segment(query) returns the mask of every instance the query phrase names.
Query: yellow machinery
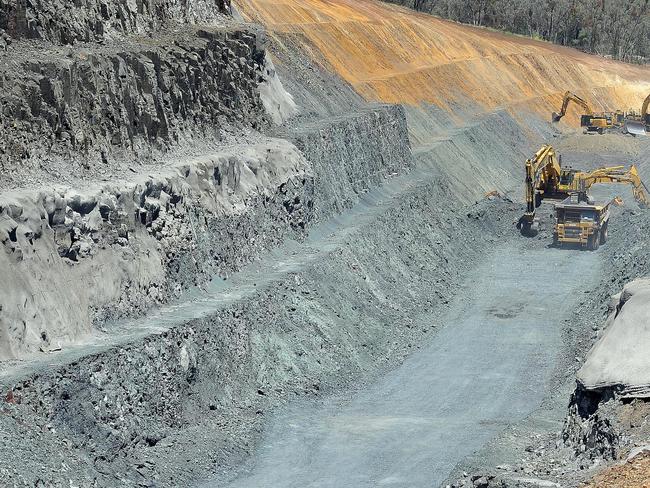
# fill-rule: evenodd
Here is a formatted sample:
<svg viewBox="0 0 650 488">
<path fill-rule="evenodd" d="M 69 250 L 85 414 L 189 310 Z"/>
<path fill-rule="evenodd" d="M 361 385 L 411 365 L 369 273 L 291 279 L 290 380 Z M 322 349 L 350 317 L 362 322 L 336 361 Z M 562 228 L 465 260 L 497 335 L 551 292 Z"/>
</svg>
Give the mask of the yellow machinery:
<svg viewBox="0 0 650 488">
<path fill-rule="evenodd" d="M 554 245 L 565 244 L 575 244 L 594 251 L 607 241 L 611 202 L 590 203 L 582 200 L 579 194 L 572 194 L 563 201 L 555 205 L 555 222 L 553 234 Z"/>
<path fill-rule="evenodd" d="M 584 127 L 587 132 L 597 132 L 601 134 L 608 129 L 622 127 L 624 123 L 625 115 L 623 111 L 594 113 L 590 106 L 585 100 L 571 92 L 567 91 L 564 95 L 561 109 L 559 113 L 553 112 L 552 117 L 552 122 L 559 122 L 566 113 L 569 103 L 573 102 L 580 106 L 584 109 L 584 114 L 581 115 L 581 127 Z"/>
<path fill-rule="evenodd" d="M 628 184 L 632 186 L 634 198 L 641 207 L 646 208 L 650 207 L 650 199 L 648 196 L 649 190 L 640 178 L 636 166 L 632 165 L 630 167 L 620 166 L 601 168 L 588 173 L 578 172 L 575 179 L 577 191 L 583 199 L 587 199 L 587 191 L 593 184 L 602 183 L 607 183 Z"/>
<path fill-rule="evenodd" d="M 538 232 L 539 223 L 535 216 L 535 211 L 544 198 L 565 198 L 574 188 L 574 180 L 577 170 L 569 169 L 563 169 L 561 165 L 561 158 L 550 145 L 543 145 L 532 158 L 526 161 L 525 168 L 526 178 L 525 183 L 527 208 L 525 213 L 520 219 L 517 226 L 524 235 L 534 235 Z"/>
<path fill-rule="evenodd" d="M 648 114 L 648 110 L 650 103 L 650 95 L 648 95 L 643 102 L 640 115 L 636 116 L 636 115 L 626 117 L 625 124 L 626 131 L 635 135 L 647 135 L 650 131 L 650 114 Z"/>
<path fill-rule="evenodd" d="M 592 185 L 600 183 L 615 183 L 632 185 L 635 200 L 642 206 L 646 207 L 650 205 L 647 188 L 640 178 L 634 165 L 629 167 L 619 166 L 601 168 L 588 172 L 562 167 L 561 158 L 550 145 L 543 145 L 534 156 L 525 162 L 526 211 L 517 224 L 523 235 L 535 235 L 539 229 L 539 223 L 535 215 L 536 210 L 541 204 L 542 200 L 547 198 L 562 199 L 573 196 L 575 203 L 590 204 L 587 192 Z"/>
</svg>

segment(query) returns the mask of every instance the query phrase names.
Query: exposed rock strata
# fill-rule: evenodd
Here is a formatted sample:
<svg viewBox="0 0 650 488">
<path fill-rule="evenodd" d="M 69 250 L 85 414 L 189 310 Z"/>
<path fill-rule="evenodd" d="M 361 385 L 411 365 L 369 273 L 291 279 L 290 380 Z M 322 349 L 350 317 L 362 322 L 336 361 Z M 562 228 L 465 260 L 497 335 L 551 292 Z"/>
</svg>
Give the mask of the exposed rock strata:
<svg viewBox="0 0 650 488">
<path fill-rule="evenodd" d="M 73 340 L 90 331 L 92 323 L 99 325 L 126 315 L 138 315 L 155 304 L 168 301 L 189 286 L 202 284 L 211 277 L 232 272 L 287 236 L 300 237 L 312 217 L 313 197 L 313 174 L 304 157 L 288 142 L 272 140 L 255 146 L 238 147 L 195 161 L 166 168 L 155 176 L 140 176 L 129 182 L 117 182 L 86 190 L 60 189 L 6 193 L 0 198 L 0 268 L 3 272 L 0 312 L 1 358 L 39 349 L 48 349 Z"/>
<path fill-rule="evenodd" d="M 5 30 L 13 37 L 46 40 L 54 43 L 69 44 L 77 42 L 100 42 L 106 39 L 129 34 L 150 34 L 177 23 L 190 24 L 212 24 L 225 21 L 225 14 L 230 14 L 230 0 L 192 0 L 180 2 L 175 0 L 86 0 L 79 1 L 60 0 L 0 0 L 0 28 Z"/>
</svg>

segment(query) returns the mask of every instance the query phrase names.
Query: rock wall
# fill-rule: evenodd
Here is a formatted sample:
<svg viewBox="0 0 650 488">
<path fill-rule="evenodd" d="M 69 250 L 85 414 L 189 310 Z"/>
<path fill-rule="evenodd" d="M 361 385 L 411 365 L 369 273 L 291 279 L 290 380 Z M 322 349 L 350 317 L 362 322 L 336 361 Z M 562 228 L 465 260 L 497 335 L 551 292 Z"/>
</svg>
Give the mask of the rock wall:
<svg viewBox="0 0 650 488">
<path fill-rule="evenodd" d="M 129 34 L 150 34 L 175 23 L 194 24 L 211 24 L 225 20 L 223 15 L 230 12 L 230 0 L 107 0 L 0 0 L 0 28 L 6 31 L 11 37 L 46 40 L 54 43 L 71 44 L 78 42 L 100 42 L 106 39 Z"/>
<path fill-rule="evenodd" d="M 310 162 L 314 170 L 316 191 L 319 196 L 315 205 L 321 218 L 334 216 L 358 201 L 359 196 L 370 188 L 382 184 L 387 177 L 400 173 L 413 165 L 405 113 L 402 107 L 396 105 L 362 109 L 358 112 L 300 125 L 287 134 Z"/>
<path fill-rule="evenodd" d="M 202 285 L 214 277 L 226 277 L 288 237 L 300 239 L 314 223 L 352 206 L 363 192 L 382 183 L 386 177 L 406 171 L 413 165 L 403 112 L 399 107 L 379 106 L 333 122 L 300 129 L 295 139 L 302 152 L 292 144 L 276 138 L 248 146 L 236 146 L 205 157 L 158 169 L 155 176 L 142 175 L 120 182 L 97 184 L 86 190 L 67 187 L 5 192 L 0 198 L 0 239 L 4 251 L 0 256 L 0 266 L 10 278 L 4 283 L 0 312 L 0 331 L 3 346 L 0 358 L 20 356 L 41 349 L 46 351 L 69 343 L 91 332 L 92 326 L 102 328 L 123 317 L 140 315 L 155 305 L 167 302 L 192 286 Z"/>
<path fill-rule="evenodd" d="M 265 57 L 263 45 L 255 33 L 239 30 L 202 29 L 174 39 L 160 39 L 147 45 L 123 43 L 113 48 L 68 49 L 45 48 L 34 57 L 25 46 L 19 46 L 4 55 L 5 61 L 0 68 L 0 79 L 5 90 L 0 95 L 0 109 L 2 113 L 0 147 L 0 188 L 23 186 L 54 178 L 65 181 L 114 177 L 117 172 L 151 164 L 171 147 L 205 144 L 223 139 L 226 132 L 247 127 L 259 128 L 267 123 L 266 112 L 261 102 L 258 88 Z"/>
<path fill-rule="evenodd" d="M 280 140 L 270 140 L 254 146 L 239 147 L 166 169 L 155 176 L 140 176 L 129 182 L 115 182 L 84 191 L 66 188 L 6 193 L 0 197 L 0 264 L 4 277 L 0 302 L 0 359 L 40 349 L 46 350 L 67 344 L 90 332 L 93 323 L 97 328 L 126 315 L 139 315 L 154 305 L 169 301 L 189 287 L 203 284 L 214 276 L 226 276 L 288 236 L 299 238 L 312 218 L 314 191 L 313 174 L 307 161 L 291 144 Z"/>
</svg>

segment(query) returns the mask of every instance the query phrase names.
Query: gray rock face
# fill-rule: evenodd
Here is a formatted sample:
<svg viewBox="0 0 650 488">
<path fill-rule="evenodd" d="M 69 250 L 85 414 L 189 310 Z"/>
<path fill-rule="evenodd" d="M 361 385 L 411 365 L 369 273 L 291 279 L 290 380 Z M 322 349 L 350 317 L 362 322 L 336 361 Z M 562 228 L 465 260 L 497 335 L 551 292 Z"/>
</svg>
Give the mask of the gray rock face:
<svg viewBox="0 0 650 488">
<path fill-rule="evenodd" d="M 646 398 L 650 396 L 650 308 L 648 304 L 650 297 L 650 279 L 636 279 L 627 285 L 615 299 L 613 311 L 609 318 L 606 331 L 589 353 L 584 364 L 577 374 L 577 380 L 581 388 L 592 391 L 614 390 L 619 397 L 636 398 Z"/>
<path fill-rule="evenodd" d="M 258 79 L 265 55 L 256 35 L 242 30 L 207 30 L 203 29 L 173 40 L 152 42 L 150 46 L 125 44 L 109 49 L 65 50 L 53 48 L 45 49 L 36 56 L 24 46 L 7 54 L 0 70 L 0 79 L 3 89 L 0 95 L 0 109 L 2 113 L 0 148 L 0 187 L 21 186 L 40 175 L 44 178 L 59 174 L 95 178 L 104 171 L 112 171 L 116 161 L 149 162 L 173 146 L 220 139 L 229 126 L 260 128 L 268 120 L 258 92 Z"/>
<path fill-rule="evenodd" d="M 406 118 L 403 107 L 395 105 L 363 109 L 356 112 L 318 122 L 308 123 L 292 131 L 288 135 L 311 163 L 315 173 L 316 192 L 320 197 L 315 201 L 320 217 L 328 217 L 339 213 L 356 202 L 359 196 L 373 186 L 380 184 L 390 175 L 400 173 L 413 166 L 413 161 L 406 122 Z"/>
<path fill-rule="evenodd" d="M 153 305 L 168 301 L 189 287 L 203 284 L 212 277 L 232 273 L 270 247 L 288 237 L 301 238 L 313 216 L 313 176 L 306 160 L 289 142 L 269 140 L 254 146 L 238 147 L 187 163 L 180 163 L 159 172 L 157 176 L 140 176 L 129 182 L 113 183 L 87 190 L 42 188 L 39 192 L 26 191 L 0 195 L 0 267 L 3 271 L 0 305 L 0 358 L 15 357 L 37 349 L 47 350 L 75 340 L 91 331 L 91 325 L 100 326 L 124 316 L 141 314 Z"/>
<path fill-rule="evenodd" d="M 379 106 L 354 115 L 302 129 L 295 137 L 303 152 L 284 140 L 269 140 L 253 145 L 224 149 L 210 156 L 157 169 L 155 176 L 134 175 L 130 181 L 102 184 L 89 189 L 51 188 L 5 193 L 0 199 L 0 237 L 4 250 L 0 255 L 0 266 L 9 278 L 3 288 L 0 334 L 4 337 L 0 358 L 15 357 L 40 349 L 48 350 L 70 342 L 123 317 L 140 315 L 156 304 L 167 302 L 189 287 L 202 285 L 214 276 L 227 276 L 288 237 L 301 238 L 312 224 L 354 205 L 360 195 L 392 174 L 407 170 L 413 165 L 403 112 L 399 107 Z"/>
<path fill-rule="evenodd" d="M 101 41 L 107 38 L 130 34 L 146 34 L 154 32 L 171 23 L 212 24 L 224 19 L 224 14 L 230 13 L 230 0 L 92 0 L 73 1 L 69 0 L 0 0 L 0 28 L 5 30 L 13 37 L 47 40 L 54 43 L 71 44 L 78 41 L 87 42 Z"/>
</svg>

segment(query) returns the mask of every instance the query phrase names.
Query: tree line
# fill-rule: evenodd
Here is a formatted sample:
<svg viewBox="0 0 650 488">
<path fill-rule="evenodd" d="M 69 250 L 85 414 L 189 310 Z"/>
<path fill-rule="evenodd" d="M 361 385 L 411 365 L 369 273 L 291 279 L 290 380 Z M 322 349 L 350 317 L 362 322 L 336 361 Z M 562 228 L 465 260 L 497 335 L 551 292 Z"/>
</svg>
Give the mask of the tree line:
<svg viewBox="0 0 650 488">
<path fill-rule="evenodd" d="M 460 22 L 502 30 L 576 48 L 587 52 L 608 56 L 628 62 L 650 63 L 650 0 L 388 0 L 417 10 Z"/>
</svg>

